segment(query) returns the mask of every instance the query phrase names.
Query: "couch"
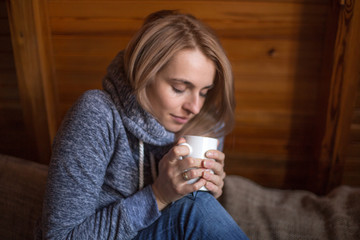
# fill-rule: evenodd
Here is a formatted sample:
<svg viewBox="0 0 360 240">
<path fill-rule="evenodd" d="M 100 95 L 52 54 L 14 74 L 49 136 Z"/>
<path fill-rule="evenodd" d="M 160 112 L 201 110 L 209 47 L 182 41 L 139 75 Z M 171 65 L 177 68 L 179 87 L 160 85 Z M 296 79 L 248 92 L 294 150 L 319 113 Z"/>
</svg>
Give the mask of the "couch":
<svg viewBox="0 0 360 240">
<path fill-rule="evenodd" d="M 353 188 L 346 186 L 341 186 L 323 198 L 306 191 L 282 190 L 265 188 L 251 181 L 238 176 L 228 176 L 225 181 L 224 194 L 219 200 L 251 239 L 282 239 L 286 240 L 297 239 L 305 240 L 310 239 L 360 239 L 360 188 Z M 17 158 L 0 154 L 0 240 L 33 239 L 34 227 L 41 214 L 42 202 L 47 174 L 47 166 Z"/>
</svg>

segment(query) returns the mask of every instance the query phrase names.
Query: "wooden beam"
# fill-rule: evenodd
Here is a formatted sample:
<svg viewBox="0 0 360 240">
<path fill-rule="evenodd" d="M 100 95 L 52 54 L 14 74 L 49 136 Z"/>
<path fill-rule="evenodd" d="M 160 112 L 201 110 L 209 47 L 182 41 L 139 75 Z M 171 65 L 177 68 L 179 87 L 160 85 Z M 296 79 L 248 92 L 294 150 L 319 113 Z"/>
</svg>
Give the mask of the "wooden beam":
<svg viewBox="0 0 360 240">
<path fill-rule="evenodd" d="M 325 111 L 318 110 L 323 115 L 319 117 L 320 138 L 318 152 L 316 153 L 317 165 L 313 178 L 311 179 L 317 193 L 326 193 L 335 187 L 341 184 L 344 165 L 345 161 L 345 151 L 349 141 L 350 128 L 356 97 L 357 88 L 360 76 L 360 3 L 354 0 L 346 1 L 333 1 L 333 11 L 331 15 L 335 20 L 328 28 L 336 30 L 328 35 L 334 37 L 332 49 L 327 46 L 325 56 L 329 60 L 323 64 L 327 65 L 325 68 L 324 80 L 320 87 L 320 91 L 328 91 L 325 100 L 325 104 L 320 104 L 321 109 L 323 107 Z M 332 39 L 324 39 L 331 43 Z"/>
<path fill-rule="evenodd" d="M 56 131 L 57 126 L 56 115 L 56 93 L 54 85 L 54 73 L 52 61 L 52 48 L 51 46 L 46 4 L 46 0 L 7 0 L 7 4 L 12 41 L 20 96 L 24 116 L 24 120 L 28 133 L 30 137 L 29 142 L 36 150 L 36 156 L 29 156 L 29 159 L 48 164 L 51 150 L 51 143 Z"/>
</svg>

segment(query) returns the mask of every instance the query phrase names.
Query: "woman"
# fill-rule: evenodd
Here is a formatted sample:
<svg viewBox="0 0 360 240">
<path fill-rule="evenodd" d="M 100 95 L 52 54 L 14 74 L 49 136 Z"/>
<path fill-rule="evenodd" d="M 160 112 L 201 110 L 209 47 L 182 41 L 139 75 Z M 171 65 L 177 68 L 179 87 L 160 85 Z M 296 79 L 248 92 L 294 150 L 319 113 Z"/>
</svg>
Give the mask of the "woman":
<svg viewBox="0 0 360 240">
<path fill-rule="evenodd" d="M 216 161 L 188 158 L 179 161 L 180 157 L 188 155 L 188 148 L 179 144 L 185 141 L 181 136 L 188 133 L 215 136 L 221 139 L 232 127 L 234 104 L 232 75 L 230 65 L 219 42 L 209 29 L 192 16 L 172 11 L 161 11 L 150 15 L 125 50 L 117 55 L 108 68 L 108 72 L 103 82 L 103 90 L 94 90 L 86 92 L 69 111 L 62 124 L 54 141 L 43 212 L 42 229 L 43 238 L 50 239 L 229 239 L 247 239 L 241 230 L 215 199 L 221 195 L 225 174 L 223 169 L 225 155 L 219 150 L 208 151 L 207 156 Z M 187 180 L 201 176 L 199 181 L 187 185 Z M 198 192 L 204 185 L 210 192 Z M 184 173 L 185 169 L 198 168 Z"/>
</svg>

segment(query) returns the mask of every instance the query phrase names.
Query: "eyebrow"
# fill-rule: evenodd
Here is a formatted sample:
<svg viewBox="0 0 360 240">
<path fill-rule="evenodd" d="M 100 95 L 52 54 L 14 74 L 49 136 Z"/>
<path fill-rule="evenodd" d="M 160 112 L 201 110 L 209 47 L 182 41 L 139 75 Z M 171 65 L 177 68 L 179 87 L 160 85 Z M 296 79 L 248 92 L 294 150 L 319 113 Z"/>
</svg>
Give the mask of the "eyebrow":
<svg viewBox="0 0 360 240">
<path fill-rule="evenodd" d="M 196 87 L 195 86 L 193 83 L 187 80 L 175 78 L 171 78 L 170 81 L 180 82 L 192 88 Z M 212 85 L 206 86 L 203 88 L 201 89 L 210 89 L 214 87 L 214 84 L 210 84 Z"/>
</svg>

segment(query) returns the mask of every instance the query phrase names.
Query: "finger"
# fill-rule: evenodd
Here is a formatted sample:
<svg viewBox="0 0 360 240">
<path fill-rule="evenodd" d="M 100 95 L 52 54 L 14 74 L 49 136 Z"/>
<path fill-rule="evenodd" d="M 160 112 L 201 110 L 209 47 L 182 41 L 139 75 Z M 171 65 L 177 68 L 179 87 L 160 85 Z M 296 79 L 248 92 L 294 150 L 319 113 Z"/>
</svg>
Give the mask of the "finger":
<svg viewBox="0 0 360 240">
<path fill-rule="evenodd" d="M 187 146 L 181 145 L 176 145 L 170 150 L 169 155 L 170 161 L 173 162 L 176 160 L 182 160 L 184 157 L 185 156 L 189 154 L 189 148 Z"/>
<path fill-rule="evenodd" d="M 203 160 L 203 167 L 207 169 L 212 170 L 214 171 L 215 175 L 218 175 L 222 177 L 224 173 L 224 165 L 223 165 L 220 163 L 213 160 L 208 159 L 204 159 L 206 160 Z"/>
<path fill-rule="evenodd" d="M 205 171 L 203 175 L 203 179 L 207 180 L 205 186 L 216 198 L 220 196 L 222 194 L 222 190 L 224 185 L 224 178 L 223 178 L 211 173 L 212 172 Z"/>
<path fill-rule="evenodd" d="M 185 138 L 181 137 L 182 138 L 178 138 L 180 139 L 178 140 L 176 145 L 178 145 L 182 143 L 185 143 L 186 142 Z"/>
<path fill-rule="evenodd" d="M 178 194 L 183 196 L 192 192 L 197 191 L 203 186 L 206 184 L 206 180 L 201 178 L 199 178 L 199 180 L 194 183 L 189 183 L 189 180 L 192 180 L 186 175 L 189 173 L 185 172 L 181 174 L 180 174 L 181 182 L 178 182 L 175 187 L 174 185 L 175 190 L 177 193 Z"/>
<path fill-rule="evenodd" d="M 188 193 L 195 192 L 193 191 L 198 191 L 201 187 L 205 186 L 206 182 L 206 180 L 201 178 L 199 180 L 194 183 L 190 184 L 189 185 L 186 181 L 185 184 L 183 187 L 183 190 Z"/>
<path fill-rule="evenodd" d="M 224 177 L 222 176 L 217 175 L 208 170 L 205 170 L 203 173 L 202 177 L 206 180 L 208 181 L 206 182 L 210 182 L 215 185 L 221 188 L 223 187 L 224 181 Z"/>
<path fill-rule="evenodd" d="M 222 187 L 220 187 L 210 182 L 206 182 L 205 187 L 212 193 L 215 198 L 217 198 L 221 196 L 222 194 Z"/>
<path fill-rule="evenodd" d="M 224 164 L 225 156 L 226 155 L 222 152 L 217 150 L 210 150 L 206 152 L 206 157 L 210 159 L 213 159 L 222 164 Z"/>
<path fill-rule="evenodd" d="M 183 179 L 186 181 L 193 179 L 199 178 L 203 176 L 203 171 L 204 173 L 205 169 L 191 169 L 184 171 L 182 174 Z"/>
<path fill-rule="evenodd" d="M 177 166 L 180 171 L 182 172 L 190 169 L 199 168 L 204 169 L 203 164 L 203 159 L 194 158 L 190 157 L 187 157 L 183 159 L 182 160 L 177 162 Z"/>
</svg>

